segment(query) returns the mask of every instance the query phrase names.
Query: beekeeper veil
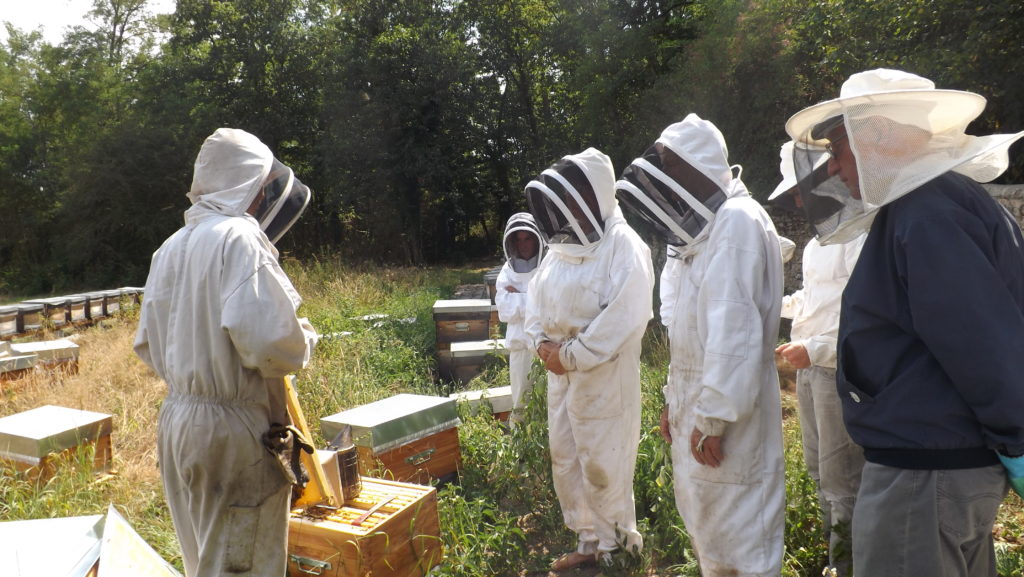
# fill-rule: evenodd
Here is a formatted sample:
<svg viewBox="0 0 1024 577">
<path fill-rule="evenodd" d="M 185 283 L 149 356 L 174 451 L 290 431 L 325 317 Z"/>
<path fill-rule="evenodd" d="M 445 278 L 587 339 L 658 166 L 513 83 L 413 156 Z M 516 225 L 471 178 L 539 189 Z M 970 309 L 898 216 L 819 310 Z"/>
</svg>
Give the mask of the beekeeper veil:
<svg viewBox="0 0 1024 577">
<path fill-rule="evenodd" d="M 1009 165 L 1008 149 L 1024 132 L 977 137 L 965 134 L 966 127 L 983 111 L 986 101 L 981 95 L 963 91 L 936 89 L 931 80 L 899 70 L 877 69 L 852 75 L 841 87 L 840 97 L 802 110 L 789 119 L 785 129 L 795 141 L 832 149 L 830 171 L 840 175 L 849 189 L 853 200 L 860 204 L 862 215 L 839 223 L 831 239 L 851 238 L 869 227 L 874 212 L 951 169 L 978 182 L 988 182 L 1003 173 Z M 847 149 L 855 163 L 855 167 L 843 166 L 842 160 Z M 798 161 L 798 181 L 802 178 Z"/>
<path fill-rule="evenodd" d="M 311 197 L 310 189 L 296 178 L 292 169 L 275 158 L 269 175 L 263 186 L 263 197 L 252 213 L 272 243 L 276 243 L 292 226 L 305 210 Z"/>
<path fill-rule="evenodd" d="M 602 239 L 605 232 L 606 221 L 617 213 L 617 205 L 614 195 L 614 173 L 610 159 L 593 147 L 578 154 L 566 156 L 541 173 L 538 178 L 528 183 L 525 190 L 530 211 L 549 248 L 562 252 L 584 253 L 588 251 Z M 581 249 L 568 249 L 578 245 Z"/>
<path fill-rule="evenodd" d="M 704 240 L 717 211 L 728 197 L 747 193 L 745 187 L 728 163 L 728 153 L 724 138 L 714 124 L 691 113 L 682 121 L 671 125 L 665 129 L 654 145 L 627 167 L 615 185 L 618 195 L 627 206 L 650 224 L 665 238 L 666 242 L 681 251 L 689 250 Z"/>
<path fill-rule="evenodd" d="M 769 203 L 780 208 L 801 213 L 805 216 L 812 232 L 822 244 L 842 243 L 852 238 L 845 235 L 856 229 L 854 236 L 864 229 L 849 226 L 850 221 L 866 218 L 869 225 L 874 213 L 865 215 L 862 204 L 852 196 L 850 190 L 837 175 L 829 175 L 829 154 L 825 148 L 801 142 L 788 141 L 780 147 L 780 172 L 783 178 L 768 199 Z"/>
<path fill-rule="evenodd" d="M 506 259 L 514 272 L 528 272 L 534 269 L 543 257 L 543 253 L 545 245 L 542 234 L 536 224 L 533 216 L 527 212 L 521 212 L 512 215 L 507 222 L 504 233 L 503 248 Z M 533 238 L 535 242 L 535 249 L 532 255 L 528 257 L 522 254 L 518 244 L 518 239 L 522 236 L 518 233 L 523 233 Z"/>
<path fill-rule="evenodd" d="M 185 215 L 188 220 L 212 213 L 228 216 L 241 216 L 248 213 L 254 217 L 271 242 L 276 242 L 297 220 L 308 204 L 311 195 L 310 190 L 297 179 L 291 169 L 276 159 L 268 147 L 252 134 L 240 129 L 220 128 L 204 142 L 195 163 L 192 185 L 188 197 L 194 205 Z"/>
</svg>

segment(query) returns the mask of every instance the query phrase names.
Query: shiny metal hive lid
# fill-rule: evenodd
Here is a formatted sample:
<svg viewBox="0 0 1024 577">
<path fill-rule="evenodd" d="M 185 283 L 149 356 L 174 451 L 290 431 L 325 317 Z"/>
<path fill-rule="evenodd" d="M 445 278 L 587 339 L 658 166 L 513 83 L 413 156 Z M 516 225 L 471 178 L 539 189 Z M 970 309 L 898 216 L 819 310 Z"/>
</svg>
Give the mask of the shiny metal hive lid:
<svg viewBox="0 0 1024 577">
<path fill-rule="evenodd" d="M 505 346 L 505 339 L 488 339 L 486 340 L 474 341 L 452 342 L 450 346 L 450 355 L 454 358 L 480 357 L 492 353 L 504 356 L 508 356 L 508 351 Z"/>
<path fill-rule="evenodd" d="M 0 373 L 5 373 L 32 368 L 38 362 L 38 355 L 34 354 L 18 354 L 11 351 L 9 351 L 0 357 Z"/>
<path fill-rule="evenodd" d="M 512 405 L 511 386 L 505 386 L 479 390 L 464 391 L 456 393 L 452 393 L 449 397 L 459 402 L 467 402 L 474 412 L 483 404 L 484 400 L 490 403 L 493 413 L 507 412 L 512 410 Z"/>
<path fill-rule="evenodd" d="M 39 359 L 45 361 L 69 360 L 78 359 L 80 346 L 68 339 L 57 339 L 53 340 L 13 343 L 10 347 L 15 354 L 33 354 L 38 355 Z"/>
<path fill-rule="evenodd" d="M 112 429 L 112 419 L 111 415 L 50 405 L 46 405 L 35 409 L 0 418 L 0 458 L 29 462 L 34 462 L 50 453 L 62 451 L 111 433 Z"/>
<path fill-rule="evenodd" d="M 436 300 L 433 306 L 433 312 L 435 316 L 440 314 L 463 313 L 480 313 L 489 314 L 491 310 L 491 303 L 489 299 L 455 299 L 451 300 Z"/>
<path fill-rule="evenodd" d="M 338 435 L 345 424 L 352 427 L 353 442 L 359 446 L 371 448 L 375 454 L 386 451 L 450 428 L 458 426 L 460 422 L 455 407 L 455 400 L 449 398 L 410 394 L 400 394 L 335 414 L 321 419 L 321 432 L 328 442 Z"/>
</svg>

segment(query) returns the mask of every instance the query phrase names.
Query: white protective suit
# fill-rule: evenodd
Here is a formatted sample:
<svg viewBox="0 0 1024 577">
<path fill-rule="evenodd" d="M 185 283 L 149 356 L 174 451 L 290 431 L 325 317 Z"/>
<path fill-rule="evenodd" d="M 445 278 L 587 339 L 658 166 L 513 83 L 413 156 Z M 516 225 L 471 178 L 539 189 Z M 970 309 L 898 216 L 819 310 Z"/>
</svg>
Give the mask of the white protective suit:
<svg viewBox="0 0 1024 577">
<path fill-rule="evenodd" d="M 559 359 L 568 372 L 563 376 L 548 372 L 548 424 L 554 483 L 566 525 L 579 536 L 578 553 L 586 554 L 642 547 L 642 538 L 636 528 L 633 480 L 640 433 L 640 366 L 641 340 L 652 314 L 653 268 L 649 249 L 618 211 L 613 189 L 614 175 L 610 159 L 600 152 L 592 149 L 567 157 L 582 170 L 597 197 L 604 229 L 597 240 L 580 244 L 551 244 L 549 235 L 548 251 L 529 287 L 526 321 L 527 332 L 535 348 L 545 341 L 560 342 Z"/>
<path fill-rule="evenodd" d="M 305 366 L 317 337 L 308 321 L 295 317 L 300 298 L 277 262 L 277 252 L 247 210 L 259 192 L 274 160 L 270 150 L 252 135 L 240 130 L 220 129 L 205 141 L 197 158 L 185 226 L 165 241 L 153 256 L 135 343 L 136 354 L 168 384 L 168 393 L 159 415 L 158 456 L 165 492 L 181 547 L 187 577 L 234 575 L 280 577 L 286 570 L 286 536 L 290 486 L 260 439 L 273 421 L 287 423 L 280 378 Z"/>
<path fill-rule="evenodd" d="M 669 257 L 661 276 L 662 319 L 668 328 L 672 362 L 665 391 L 671 435 L 676 502 L 697 553 L 704 577 L 780 575 L 783 553 L 785 493 L 781 405 L 774 349 L 778 336 L 783 281 L 779 241 L 772 222 L 729 167 L 724 139 L 713 125 L 691 114 L 682 122 L 668 128 L 658 141 L 716 183 L 727 196 L 697 240 L 682 248 L 669 246 Z M 699 464 L 691 454 L 690 439 L 694 427 L 709 436 L 722 436 L 723 461 L 717 469 Z"/>
<path fill-rule="evenodd" d="M 812 238 L 805 247 L 802 257 L 803 287 L 790 295 L 783 296 L 781 317 L 793 319 L 790 342 L 804 344 L 813 366 L 836 368 L 836 352 L 840 302 L 843 290 L 855 265 L 866 236 L 862 234 L 849 242 L 822 246 L 816 238 Z"/>
<path fill-rule="evenodd" d="M 536 265 L 543 259 L 544 241 L 530 213 L 516 213 L 508 220 L 504 235 L 503 244 L 506 260 L 496 280 L 495 302 L 500 320 L 506 323 L 505 345 L 509 352 L 509 373 L 514 413 L 518 411 L 525 405 L 525 396 L 530 390 L 529 375 L 535 353 L 525 331 L 525 314 L 528 286 L 536 271 Z M 537 236 L 537 254 L 530 260 L 521 259 L 515 251 L 513 240 L 515 234 L 521 230 Z M 508 287 L 514 288 L 516 292 L 509 292 Z"/>
</svg>

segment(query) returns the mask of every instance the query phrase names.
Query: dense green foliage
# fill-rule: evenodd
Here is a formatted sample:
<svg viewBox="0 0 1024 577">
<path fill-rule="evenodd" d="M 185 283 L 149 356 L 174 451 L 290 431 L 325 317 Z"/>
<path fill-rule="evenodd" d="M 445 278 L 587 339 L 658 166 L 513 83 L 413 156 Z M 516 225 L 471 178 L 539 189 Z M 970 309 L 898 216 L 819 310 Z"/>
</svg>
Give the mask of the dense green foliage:
<svg viewBox="0 0 1024 577">
<path fill-rule="evenodd" d="M 901 67 L 934 79 L 939 86 L 977 91 L 991 100 L 975 131 L 1024 129 L 1024 43 L 1024 5 L 1015 0 L 976 3 L 951 0 L 179 0 L 173 15 L 152 16 L 143 0 L 95 0 L 90 26 L 71 29 L 57 47 L 43 42 L 37 33 L 9 29 L 0 53 L 0 293 L 34 294 L 143 283 L 150 253 L 180 224 L 193 160 L 202 140 L 218 126 L 242 127 L 258 135 L 315 190 L 314 205 L 282 246 L 295 255 L 341 254 L 348 259 L 411 264 L 450 262 L 495 253 L 504 218 L 525 206 L 521 191 L 526 181 L 558 157 L 592 145 L 608 153 L 620 168 L 648 146 L 664 126 L 692 111 L 720 125 L 754 195 L 763 198 L 777 180 L 777 152 L 788 116 L 806 105 L 834 96 L 848 74 L 877 66 Z M 1006 178 L 1014 182 L 1024 173 L 1024 161 L 1017 159 Z"/>
</svg>

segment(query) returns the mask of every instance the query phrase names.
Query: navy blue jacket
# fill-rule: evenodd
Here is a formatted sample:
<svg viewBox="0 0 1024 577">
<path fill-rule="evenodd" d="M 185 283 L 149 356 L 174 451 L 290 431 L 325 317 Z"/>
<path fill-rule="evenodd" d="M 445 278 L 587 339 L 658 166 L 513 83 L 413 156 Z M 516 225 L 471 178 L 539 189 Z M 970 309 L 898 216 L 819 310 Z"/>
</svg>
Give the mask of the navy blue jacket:
<svg viewBox="0 0 1024 577">
<path fill-rule="evenodd" d="M 1019 228 L 1006 211 L 976 183 L 956 173 L 946 173 L 880 209 L 843 295 L 839 333 L 837 384 L 847 428 L 870 462 L 908 469 L 956 469 L 998 464 L 995 450 L 1010 455 L 1024 454 L 1024 242 Z"/>
</svg>

